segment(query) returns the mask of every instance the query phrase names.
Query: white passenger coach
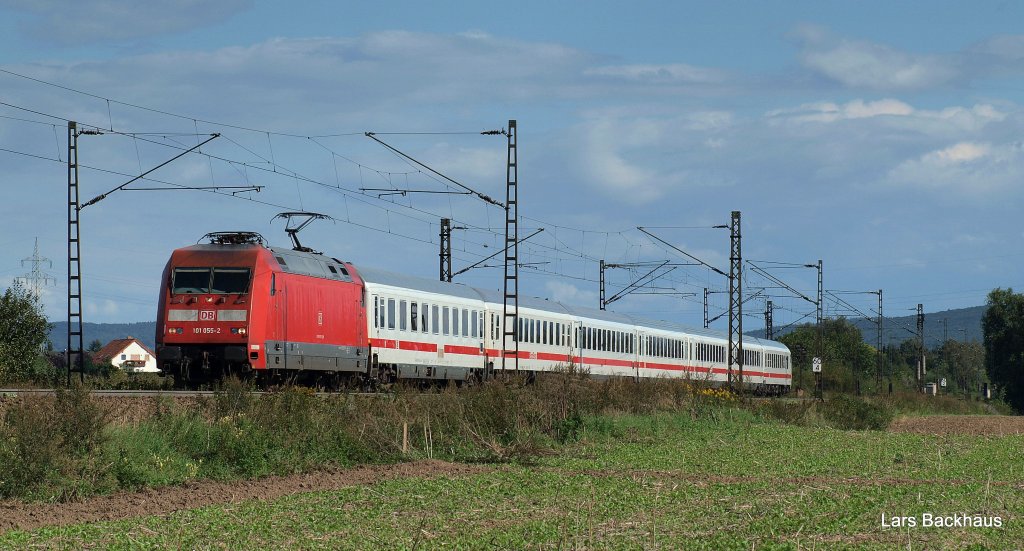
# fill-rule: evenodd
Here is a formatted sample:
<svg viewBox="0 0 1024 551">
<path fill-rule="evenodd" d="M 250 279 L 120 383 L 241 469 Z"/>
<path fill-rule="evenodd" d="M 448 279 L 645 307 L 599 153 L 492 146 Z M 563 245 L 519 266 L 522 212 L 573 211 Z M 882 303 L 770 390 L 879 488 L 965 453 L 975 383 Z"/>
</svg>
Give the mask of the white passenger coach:
<svg viewBox="0 0 1024 551">
<path fill-rule="evenodd" d="M 483 374 L 488 369 L 501 370 L 503 304 L 501 292 L 419 278 L 368 268 L 358 268 L 364 287 L 372 365 L 384 377 L 462 380 Z M 573 366 L 596 376 L 646 377 L 676 377 L 721 384 L 728 382 L 726 333 L 570 305 L 537 298 L 519 297 L 519 370 L 530 372 L 550 371 Z M 744 358 L 743 384 L 752 389 L 774 394 L 789 391 L 792 375 L 790 351 L 783 343 L 747 336 L 743 337 Z"/>
</svg>

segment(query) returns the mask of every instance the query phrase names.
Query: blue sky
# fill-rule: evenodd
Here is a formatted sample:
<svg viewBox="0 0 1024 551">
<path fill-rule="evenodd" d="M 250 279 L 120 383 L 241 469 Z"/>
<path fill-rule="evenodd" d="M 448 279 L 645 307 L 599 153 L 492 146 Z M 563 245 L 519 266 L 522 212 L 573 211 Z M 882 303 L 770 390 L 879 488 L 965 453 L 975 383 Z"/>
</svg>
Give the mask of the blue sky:
<svg viewBox="0 0 1024 551">
<path fill-rule="evenodd" d="M 159 181 L 188 186 L 260 185 L 264 190 L 235 197 L 199 192 L 119 192 L 83 211 L 86 322 L 153 320 L 160 272 L 171 250 L 196 242 L 206 232 L 235 229 L 257 230 L 278 246 L 287 243 L 277 211 L 307 209 L 332 215 L 336 222 L 316 222 L 303 233 L 304 242 L 341 259 L 436 278 L 438 217 L 449 216 L 468 229 L 454 232 L 456 270 L 496 251 L 500 240 L 502 211 L 470 198 L 452 195 L 382 196 L 360 187 L 447 188 L 364 136 L 362 132 L 455 132 L 450 134 L 392 134 L 381 139 L 463 183 L 495 197 L 504 196 L 504 139 L 473 134 L 519 120 L 522 231 L 546 230 L 523 247 L 524 293 L 596 307 L 599 259 L 621 263 L 679 259 L 634 227 L 680 226 L 651 231 L 722 270 L 728 267 L 728 235 L 706 226 L 727 223 L 731 210 L 742 210 L 745 259 L 802 263 L 823 260 L 825 288 L 838 291 L 884 290 L 886 314 L 905 315 L 921 301 L 928 313 L 981 304 L 992 287 L 1023 287 L 1020 209 L 1024 156 L 1020 130 L 1024 84 L 1024 5 L 1011 2 L 586 2 L 300 3 L 170 1 L 157 4 L 103 0 L 64 2 L 0 0 L 0 102 L 0 182 L 6 197 L 0 237 L 0 283 L 23 274 L 36 236 L 59 284 L 44 290 L 45 308 L 55 320 L 64 318 L 66 118 L 117 132 L 80 138 L 83 197 L 92 197 L 196 144 L 196 134 L 222 133 L 212 144 L 152 174 Z M 703 288 L 725 289 L 724 279 L 706 270 L 680 266 L 657 282 L 665 294 L 626 296 L 610 309 L 700 325 Z M 811 305 L 770 288 L 777 327 L 803 318 Z M 849 305 L 828 301 L 828 315 L 874 313 L 873 295 L 842 295 Z M 501 286 L 500 268 L 468 271 L 458 280 L 485 288 Z M 773 273 L 808 294 L 816 286 L 813 270 L 791 269 Z M 609 296 L 644 271 L 609 270 Z M 748 302 L 746 327 L 758 327 L 764 306 L 760 298 Z M 724 311 L 725 294 L 712 294 L 711 316 Z M 748 271 L 751 288 L 767 283 Z"/>
</svg>

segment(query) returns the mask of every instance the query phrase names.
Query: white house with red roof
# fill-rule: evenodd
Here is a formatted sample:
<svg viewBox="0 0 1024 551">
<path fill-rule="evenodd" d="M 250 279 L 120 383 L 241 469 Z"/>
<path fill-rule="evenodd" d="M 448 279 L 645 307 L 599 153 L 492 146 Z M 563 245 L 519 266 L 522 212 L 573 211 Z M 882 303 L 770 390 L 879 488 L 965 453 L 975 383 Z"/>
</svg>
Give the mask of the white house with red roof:
<svg viewBox="0 0 1024 551">
<path fill-rule="evenodd" d="M 136 338 L 129 336 L 123 339 L 116 339 L 110 342 L 94 354 L 93 358 L 97 363 L 108 362 L 114 367 L 134 372 L 158 372 L 155 354 Z"/>
</svg>

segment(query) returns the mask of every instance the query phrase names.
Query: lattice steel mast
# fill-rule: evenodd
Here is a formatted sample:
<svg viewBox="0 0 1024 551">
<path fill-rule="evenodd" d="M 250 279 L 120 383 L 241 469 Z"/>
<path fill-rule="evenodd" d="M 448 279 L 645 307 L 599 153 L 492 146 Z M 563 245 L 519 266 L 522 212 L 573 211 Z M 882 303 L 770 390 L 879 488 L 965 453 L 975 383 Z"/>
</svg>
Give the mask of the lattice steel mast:
<svg viewBox="0 0 1024 551">
<path fill-rule="evenodd" d="M 728 377 L 730 385 L 734 385 L 736 381 L 734 375 L 734 364 L 738 371 L 739 389 L 742 393 L 743 385 L 743 372 L 744 360 L 742 336 L 742 265 L 741 242 L 741 216 L 740 211 L 732 211 L 730 229 L 731 234 L 730 245 L 729 300 L 729 336 Z"/>
<path fill-rule="evenodd" d="M 451 222 L 449 218 L 441 218 L 440 233 L 440 245 L 439 256 L 440 262 L 439 277 L 441 282 L 452 282 L 451 232 Z"/>
<path fill-rule="evenodd" d="M 517 133 L 516 120 L 509 120 L 507 135 L 507 180 L 505 210 L 506 214 L 505 233 L 504 304 L 502 326 L 502 356 L 501 367 L 504 372 L 508 367 L 506 361 L 509 355 L 513 355 L 514 370 L 518 373 L 519 369 L 518 297 L 519 289 L 518 234 L 518 185 L 517 162 Z"/>
</svg>

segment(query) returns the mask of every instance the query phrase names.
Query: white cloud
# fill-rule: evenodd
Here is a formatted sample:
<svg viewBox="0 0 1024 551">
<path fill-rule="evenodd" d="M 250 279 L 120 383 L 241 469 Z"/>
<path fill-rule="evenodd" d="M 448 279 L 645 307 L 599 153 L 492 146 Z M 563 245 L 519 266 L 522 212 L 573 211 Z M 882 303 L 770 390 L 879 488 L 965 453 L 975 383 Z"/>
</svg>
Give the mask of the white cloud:
<svg viewBox="0 0 1024 551">
<path fill-rule="evenodd" d="M 830 102 L 824 102 L 805 104 L 793 109 L 781 109 L 770 111 L 765 115 L 770 119 L 786 120 L 801 122 L 829 122 L 889 115 L 898 116 L 905 116 L 914 113 L 913 107 L 901 101 L 893 99 L 884 99 L 871 102 L 858 99 L 844 104 L 838 104 Z"/>
<path fill-rule="evenodd" d="M 130 0 L 78 0 L 71 2 L 56 0 L 3 0 L 0 4 L 13 9 L 28 12 L 34 16 L 24 30 L 39 39 L 69 45 L 77 45 L 142 39 L 154 35 L 185 31 L 218 23 L 252 7 L 254 0 L 220 0 L 213 2 L 198 0 L 163 0 L 159 2 L 142 2 Z"/>
<path fill-rule="evenodd" d="M 916 158 L 904 161 L 889 171 L 885 182 L 890 185 L 949 191 L 959 196 L 986 196 L 1017 185 L 1024 174 L 1024 149 L 1020 143 L 994 145 L 986 143 L 960 142 L 941 149 L 930 151 Z"/>
<path fill-rule="evenodd" d="M 561 281 L 549 281 L 545 283 L 545 288 L 553 300 L 579 306 L 592 306 L 597 303 L 598 298 L 597 294 L 591 291 L 583 291 L 574 285 Z"/>
<path fill-rule="evenodd" d="M 935 55 L 910 53 L 876 43 L 836 38 L 820 27 L 806 26 L 796 32 L 804 44 L 799 58 L 805 67 L 831 80 L 848 87 L 884 90 L 916 90 L 950 83 L 964 76 L 959 59 L 956 55 Z"/>
<path fill-rule="evenodd" d="M 991 154 L 991 146 L 987 144 L 980 144 L 964 142 L 953 145 L 947 148 L 929 153 L 922 157 L 923 161 L 939 165 L 945 165 L 946 166 L 971 162 L 987 156 Z"/>
<path fill-rule="evenodd" d="M 695 84 L 718 83 L 723 82 L 727 76 L 725 72 L 719 70 L 703 68 L 679 63 L 658 65 L 650 64 L 610 65 L 586 69 L 583 74 L 589 76 L 607 77 L 653 84 L 684 84 L 691 83 Z"/>
<path fill-rule="evenodd" d="M 990 38 L 971 48 L 970 52 L 991 56 L 1002 61 L 1017 62 L 1024 61 L 1024 35 L 998 35 Z"/>
<path fill-rule="evenodd" d="M 842 104 L 827 102 L 807 103 L 794 108 L 777 109 L 767 112 L 765 116 L 772 123 L 826 123 L 875 118 L 895 124 L 917 124 L 923 129 L 935 129 L 936 125 L 961 131 L 978 131 L 988 124 L 1005 120 L 1007 115 L 990 104 L 977 104 L 971 107 L 949 107 L 939 110 L 921 110 L 897 99 L 884 99 L 873 101 L 858 99 Z"/>
<path fill-rule="evenodd" d="M 645 203 L 659 198 L 666 187 L 681 183 L 681 174 L 666 174 L 631 159 L 631 152 L 636 154 L 638 149 L 659 147 L 662 143 L 664 126 L 653 120 L 640 120 L 628 121 L 612 118 L 602 118 L 589 121 L 580 129 L 581 139 L 577 152 L 580 157 L 580 166 L 585 178 L 597 186 L 634 204 Z"/>
</svg>

